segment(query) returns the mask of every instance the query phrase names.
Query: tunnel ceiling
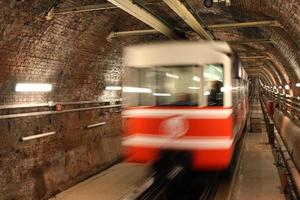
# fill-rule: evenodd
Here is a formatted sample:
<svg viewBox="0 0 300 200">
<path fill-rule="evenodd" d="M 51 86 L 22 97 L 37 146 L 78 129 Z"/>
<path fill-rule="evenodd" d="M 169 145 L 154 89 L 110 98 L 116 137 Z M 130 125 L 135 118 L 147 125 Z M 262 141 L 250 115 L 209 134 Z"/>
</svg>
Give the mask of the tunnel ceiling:
<svg viewBox="0 0 300 200">
<path fill-rule="evenodd" d="M 120 84 L 122 71 L 121 66 L 121 51 L 124 46 L 135 43 L 168 40 L 165 36 L 161 34 L 122 37 L 109 40 L 107 38 L 111 32 L 153 29 L 144 23 L 118 8 L 113 8 L 95 11 L 53 15 L 46 19 L 51 11 L 63 8 L 71 8 L 90 5 L 109 4 L 103 0 L 67 0 L 63 1 L 55 0 L 2 0 L 0 4 L 0 66 L 0 86 L 1 92 L 0 103 L 5 104 L 28 102 L 36 98 L 41 102 L 46 100 L 61 101 L 68 101 L 97 99 L 103 96 L 101 92 L 106 85 Z M 260 76 L 265 83 L 281 85 L 290 84 L 291 88 L 295 95 L 299 95 L 299 91 L 295 87 L 295 83 L 300 82 L 300 52 L 299 48 L 300 34 L 300 0 L 231 0 L 231 6 L 227 5 L 223 2 L 217 3 L 211 8 L 204 8 L 202 0 L 184 0 L 185 4 L 190 5 L 190 10 L 199 16 L 206 26 L 219 24 L 273 20 L 277 20 L 280 26 L 268 26 L 222 29 L 210 29 L 217 40 L 236 41 L 263 39 L 271 40 L 272 42 L 237 44 L 232 43 L 233 48 L 238 52 L 247 71 L 250 76 Z M 183 32 L 190 40 L 197 40 L 201 39 L 180 17 L 163 2 L 159 0 L 152 0 L 144 7 L 154 15 L 164 20 L 179 32 Z M 19 81 L 29 81 L 50 82 L 54 84 L 54 92 L 50 94 L 35 94 L 24 96 L 13 92 L 13 85 Z"/>
<path fill-rule="evenodd" d="M 256 76 L 264 73 L 269 83 L 273 85 L 290 84 L 297 94 L 294 84 L 300 80 L 299 54 L 300 36 L 299 32 L 300 14 L 300 1 L 284 0 L 276 0 L 272 1 L 266 0 L 255 1 L 251 0 L 231 0 L 231 5 L 229 6 L 224 3 L 215 3 L 212 8 L 205 8 L 201 0 L 188 0 L 189 3 L 193 9 L 200 17 L 207 26 L 212 25 L 245 22 L 277 20 L 280 26 L 250 27 L 211 30 L 218 40 L 223 40 L 228 41 L 237 40 L 242 41 L 254 39 L 270 39 L 273 43 L 260 43 L 238 44 L 232 44 L 235 50 L 239 53 L 243 63 L 247 71 L 250 76 Z M 172 15 L 170 22 L 181 29 L 186 31 L 191 39 L 200 39 L 196 36 L 192 32 L 180 18 L 165 6 L 163 2 L 160 4 L 149 6 L 152 10 L 158 10 L 157 14 L 162 13 L 159 15 L 168 20 Z M 176 21 L 174 24 L 174 18 Z"/>
</svg>

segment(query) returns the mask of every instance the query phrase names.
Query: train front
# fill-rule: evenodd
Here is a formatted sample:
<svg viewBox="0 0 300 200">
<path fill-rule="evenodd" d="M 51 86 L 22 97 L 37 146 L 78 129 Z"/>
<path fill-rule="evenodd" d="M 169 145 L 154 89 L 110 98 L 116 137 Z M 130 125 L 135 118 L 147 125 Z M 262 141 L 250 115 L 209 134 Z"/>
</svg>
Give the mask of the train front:
<svg viewBox="0 0 300 200">
<path fill-rule="evenodd" d="M 232 109 L 230 104 L 231 100 L 230 92 L 226 90 L 230 85 L 230 62 L 225 54 L 221 53 L 209 45 L 202 45 L 191 43 L 181 43 L 171 44 L 166 44 L 130 47 L 126 49 L 124 59 L 126 65 L 122 88 L 123 92 L 124 108 L 123 114 L 124 124 L 124 131 L 123 144 L 127 161 L 144 163 L 157 162 L 167 153 L 172 156 L 181 154 L 188 155 L 189 162 L 193 169 L 224 169 L 230 164 L 234 143 L 234 135 L 232 125 Z"/>
</svg>

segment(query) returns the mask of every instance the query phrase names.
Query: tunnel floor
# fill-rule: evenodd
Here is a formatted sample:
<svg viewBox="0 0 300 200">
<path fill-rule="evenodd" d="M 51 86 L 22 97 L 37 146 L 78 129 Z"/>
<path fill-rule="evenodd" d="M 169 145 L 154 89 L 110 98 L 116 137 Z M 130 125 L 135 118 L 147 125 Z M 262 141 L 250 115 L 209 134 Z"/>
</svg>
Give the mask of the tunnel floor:
<svg viewBox="0 0 300 200">
<path fill-rule="evenodd" d="M 88 179 L 58 194 L 50 200 L 117 200 L 122 199 L 125 195 L 129 193 L 133 190 L 138 186 L 143 183 L 146 177 L 148 177 L 148 166 L 146 165 L 127 163 L 121 163 L 117 164 L 103 172 Z"/>
<path fill-rule="evenodd" d="M 243 152 L 240 159 L 240 163 L 237 169 L 236 179 L 231 192 L 232 194 L 230 199 L 235 200 L 270 200 L 281 200 L 286 199 L 282 190 L 279 174 L 275 162 L 271 147 L 268 143 L 267 135 L 260 103 L 257 97 L 254 100 L 251 114 L 252 132 L 247 132 L 244 142 L 243 148 Z M 120 163 L 97 175 L 72 187 L 67 190 L 60 193 L 50 200 L 79 200 L 83 199 L 88 200 L 97 200 L 101 199 L 110 200 L 116 200 L 124 198 L 128 194 L 143 183 L 143 182 L 149 175 L 149 166 L 137 164 Z"/>
<path fill-rule="evenodd" d="M 251 123 L 252 131 L 246 134 L 241 159 L 235 184 L 233 191 L 232 200 L 279 200 L 286 199 L 282 191 L 280 179 L 279 175 L 274 158 L 271 147 L 268 142 L 267 134 L 260 102 L 258 96 L 258 92 L 254 98 L 252 110 L 250 118 L 251 118 Z"/>
</svg>

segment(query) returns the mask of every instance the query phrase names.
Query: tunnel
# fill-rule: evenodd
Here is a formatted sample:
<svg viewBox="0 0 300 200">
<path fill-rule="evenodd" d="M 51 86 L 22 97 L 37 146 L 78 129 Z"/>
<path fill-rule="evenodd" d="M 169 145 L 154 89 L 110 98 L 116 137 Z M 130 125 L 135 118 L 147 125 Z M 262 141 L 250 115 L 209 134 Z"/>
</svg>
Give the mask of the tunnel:
<svg viewBox="0 0 300 200">
<path fill-rule="evenodd" d="M 300 7 L 300 0 L 67 0 L 0 0 L 0 200 L 62 200 L 77 199 L 88 200 L 101 199 L 105 200 L 122 199 L 262 199 L 300 199 Z M 133 116 L 142 113 L 142 119 L 155 115 L 148 110 L 126 110 L 126 105 L 137 101 L 149 103 L 154 95 L 158 99 L 169 98 L 169 93 L 155 92 L 150 98 L 140 95 L 127 97 L 125 93 L 137 88 L 125 87 L 126 81 L 139 82 L 148 87 L 148 76 L 142 73 L 126 70 L 133 63 L 154 63 L 155 67 L 160 59 L 172 64 L 179 56 L 186 55 L 187 64 L 190 60 L 211 56 L 216 48 L 225 60 L 239 58 L 240 78 L 226 89 L 226 84 L 217 92 L 231 103 L 223 103 L 223 97 L 211 105 L 229 108 L 220 112 L 213 107 L 201 112 L 211 117 L 201 120 L 198 130 L 208 133 L 215 131 L 217 135 L 201 136 L 198 143 L 187 138 L 184 144 L 190 145 L 181 152 L 161 151 L 158 156 L 164 157 L 152 166 L 149 162 L 141 164 L 128 162 L 127 155 L 137 150 L 132 159 L 145 162 L 147 157 L 155 160 L 153 147 L 180 148 L 180 144 L 168 142 L 154 144 L 158 139 L 152 139 L 142 145 L 152 144 L 151 152 L 145 153 L 147 148 L 126 147 L 136 142 L 148 139 L 145 134 L 124 143 L 129 131 L 138 131 L 146 122 Z M 162 122 L 173 131 L 173 137 L 185 137 L 176 130 L 192 128 L 192 122 L 187 120 L 188 116 L 199 111 L 177 111 L 175 106 L 200 106 L 200 100 L 194 104 L 167 105 L 169 110 L 158 109 L 159 119 L 171 111 L 177 115 Z M 187 76 L 177 64 L 172 73 L 165 68 L 155 69 L 158 88 L 163 86 L 165 79 L 176 81 Z M 244 123 L 238 128 L 244 131 L 237 140 L 232 137 L 225 141 L 217 134 L 233 127 L 243 117 Z M 193 159 L 197 166 L 205 166 L 201 172 L 186 172 L 182 164 Z M 233 123 L 227 126 L 220 116 L 242 110 L 244 115 L 233 116 Z M 215 144 L 226 145 L 228 141 L 237 145 L 226 152 L 222 150 L 210 152 Z M 184 51 L 184 43 L 204 45 L 197 51 Z M 195 99 L 194 93 L 186 97 L 179 88 L 176 98 Z M 246 106 L 235 108 L 234 102 L 246 97 Z M 212 62 L 207 73 L 221 70 L 217 63 Z M 193 76 L 194 84 L 199 82 L 206 84 L 203 79 L 206 72 L 204 67 L 203 77 Z M 190 153 L 192 148 L 198 145 L 209 148 L 202 152 L 198 151 Z M 164 129 L 153 123 L 146 131 L 158 130 L 164 133 Z M 215 166 L 216 159 L 224 160 L 212 172 L 207 167 Z M 224 168 L 231 170 L 231 165 L 235 166 L 230 176 L 223 175 Z M 134 196 L 142 189 L 148 192 L 144 198 Z M 226 91 L 231 94 L 239 90 L 237 99 L 225 95 Z M 212 91 L 204 91 L 203 97 L 208 98 L 208 107 Z M 213 87 L 226 79 L 221 78 L 206 87 Z M 163 178 L 153 178 L 153 167 Z M 184 186 L 193 191 L 178 194 Z M 210 142 L 218 137 L 218 141 L 209 145 L 203 141 Z M 193 84 L 188 91 L 200 89 Z M 198 175 L 202 181 L 191 181 Z M 190 197 L 199 191 L 201 197 Z M 158 71 L 167 74 L 162 79 Z M 154 179 L 158 186 L 150 186 Z M 185 84 L 180 82 L 176 87 L 180 88 Z M 163 193 L 168 193 L 166 197 L 157 196 Z M 230 163 L 224 158 L 233 159 Z M 196 71 L 190 64 L 191 71 Z M 150 93 L 146 90 L 138 92 Z"/>
</svg>

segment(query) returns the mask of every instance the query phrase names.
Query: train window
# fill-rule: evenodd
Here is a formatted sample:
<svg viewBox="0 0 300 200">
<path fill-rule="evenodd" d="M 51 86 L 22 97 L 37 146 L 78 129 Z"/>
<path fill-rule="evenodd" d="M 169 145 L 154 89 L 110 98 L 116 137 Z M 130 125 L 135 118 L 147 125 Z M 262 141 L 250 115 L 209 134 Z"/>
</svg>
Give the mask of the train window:
<svg viewBox="0 0 300 200">
<path fill-rule="evenodd" d="M 222 65 L 218 64 L 213 64 L 209 65 L 205 65 L 203 73 L 204 81 L 204 93 L 207 97 L 207 105 L 210 106 L 223 106 L 223 94 L 222 90 L 224 78 L 224 70 Z"/>
<path fill-rule="evenodd" d="M 202 66 L 197 65 L 179 66 L 163 66 L 143 68 L 136 68 L 130 67 L 125 71 L 123 91 L 124 104 L 128 106 L 207 106 L 223 106 L 223 93 L 221 89 L 223 85 L 224 74 L 223 65 L 213 64 Z"/>
<path fill-rule="evenodd" d="M 200 87 L 201 74 L 200 73 L 199 66 L 171 66 L 166 67 L 156 67 L 156 79 L 157 83 L 155 89 L 155 93 L 152 94 L 156 97 L 156 105 L 161 106 L 198 106 L 198 95 Z"/>
</svg>

